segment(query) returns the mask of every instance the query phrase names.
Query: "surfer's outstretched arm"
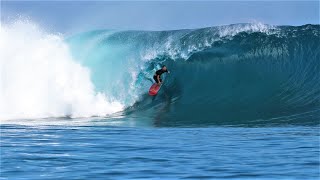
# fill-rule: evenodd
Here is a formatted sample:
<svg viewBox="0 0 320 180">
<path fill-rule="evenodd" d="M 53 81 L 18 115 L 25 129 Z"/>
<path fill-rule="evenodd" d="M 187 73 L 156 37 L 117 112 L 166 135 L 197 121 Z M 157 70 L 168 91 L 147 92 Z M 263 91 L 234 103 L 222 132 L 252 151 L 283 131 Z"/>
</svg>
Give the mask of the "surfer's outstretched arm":
<svg viewBox="0 0 320 180">
<path fill-rule="evenodd" d="M 154 83 L 154 82 L 151 78 L 147 78 L 146 76 L 147 81 L 148 80 L 152 82 L 150 83 Z"/>
<path fill-rule="evenodd" d="M 142 78 L 146 79 L 144 80 L 148 80 L 153 84 L 154 83 L 153 79 L 149 77 L 150 76 L 145 73 L 142 73 L 139 75 L 143 77 Z"/>
</svg>

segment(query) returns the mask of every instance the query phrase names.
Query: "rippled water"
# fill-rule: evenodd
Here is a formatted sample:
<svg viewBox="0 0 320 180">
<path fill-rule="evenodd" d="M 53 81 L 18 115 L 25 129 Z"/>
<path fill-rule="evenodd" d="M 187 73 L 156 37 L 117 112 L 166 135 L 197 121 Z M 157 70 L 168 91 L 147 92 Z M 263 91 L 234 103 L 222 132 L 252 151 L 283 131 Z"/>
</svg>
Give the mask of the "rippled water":
<svg viewBox="0 0 320 180">
<path fill-rule="evenodd" d="M 73 125 L 66 124 L 44 125 L 1 125 L 1 179 L 123 179 L 214 179 L 218 178 L 241 179 L 319 179 L 319 126 L 261 127 L 230 127 L 224 126 L 201 128 L 171 128 L 137 127 L 125 127 L 106 123 L 94 124 L 94 121 L 106 122 L 109 120 L 99 120 L 95 119 L 92 123 Z M 65 122 L 69 120 L 59 120 Z"/>
</svg>

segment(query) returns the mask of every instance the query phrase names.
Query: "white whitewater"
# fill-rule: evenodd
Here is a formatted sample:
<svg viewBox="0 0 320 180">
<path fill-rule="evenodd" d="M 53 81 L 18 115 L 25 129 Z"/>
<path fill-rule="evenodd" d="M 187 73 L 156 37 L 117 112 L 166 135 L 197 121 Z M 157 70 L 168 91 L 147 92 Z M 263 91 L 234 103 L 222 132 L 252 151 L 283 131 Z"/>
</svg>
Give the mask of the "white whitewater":
<svg viewBox="0 0 320 180">
<path fill-rule="evenodd" d="M 2 25 L 0 33 L 0 121 L 21 118 L 25 119 L 32 118 L 61 117 L 68 116 L 77 117 L 104 116 L 122 110 L 123 106 L 121 103 L 109 98 L 106 94 L 100 92 L 96 92 L 93 83 L 91 82 L 89 69 L 78 64 L 72 57 L 66 44 L 63 40 L 62 35 L 51 34 L 46 32 L 30 21 L 22 20 L 8 25 Z"/>
</svg>

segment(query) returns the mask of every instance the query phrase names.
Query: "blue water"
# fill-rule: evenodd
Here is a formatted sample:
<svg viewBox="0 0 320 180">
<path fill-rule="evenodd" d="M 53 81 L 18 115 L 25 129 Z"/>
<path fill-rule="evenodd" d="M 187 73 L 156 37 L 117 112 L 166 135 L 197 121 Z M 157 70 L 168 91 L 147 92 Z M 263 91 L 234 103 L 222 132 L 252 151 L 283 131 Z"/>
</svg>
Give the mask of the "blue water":
<svg viewBox="0 0 320 180">
<path fill-rule="evenodd" d="M 136 116 L 155 119 L 161 119 L 161 126 L 200 126 L 222 124 L 256 124 L 273 123 L 280 124 L 284 121 L 292 125 L 319 124 L 320 96 L 320 25 L 290 26 L 258 26 L 254 24 L 237 24 L 231 25 L 189 30 L 165 31 L 119 31 L 113 32 L 104 30 L 87 32 L 70 37 L 67 41 L 75 58 L 80 63 L 91 70 L 93 82 L 97 91 L 103 92 L 108 96 L 113 98 L 128 106 L 122 114 L 127 117 Z M 151 99 L 146 93 L 152 84 L 150 80 L 155 72 L 162 64 L 166 64 L 171 73 L 165 77 L 165 82 L 157 98 Z M 175 121 L 166 121 L 173 118 Z"/>
<path fill-rule="evenodd" d="M 12 117 L 1 122 L 1 152 L 0 179 L 194 179 L 320 179 L 320 173 L 320 41 L 320 25 L 286 26 L 273 26 L 257 24 L 236 24 L 209 28 L 171 31 L 121 31 L 95 30 L 79 34 L 63 39 L 75 63 L 69 63 L 69 57 L 56 64 L 52 63 L 53 70 L 57 66 L 60 71 L 50 71 L 52 66 L 46 66 L 46 70 L 28 71 L 19 78 L 12 74 L 12 84 L 9 75 L 5 84 L 16 92 L 11 97 L 22 94 L 19 98 L 6 99 L 9 106 L 1 117 Z M 152 83 L 151 78 L 155 71 L 165 63 L 171 73 L 164 76 L 164 83 L 157 97 L 150 97 L 147 92 Z M 36 47 L 35 55 L 16 62 L 34 62 L 34 64 L 25 64 L 26 68 L 39 67 L 38 52 Z M 44 87 L 41 92 L 25 86 L 25 82 L 32 83 L 27 73 L 32 74 L 36 87 Z M 110 114 L 114 104 L 103 104 L 106 100 L 124 105 L 120 111 Z M 63 72 L 67 77 L 40 79 L 44 77 L 56 77 L 55 72 Z M 64 82 L 73 82 L 70 88 Z M 8 93 L 0 95 L 11 95 L 9 91 L 2 91 Z M 66 55 L 63 50 L 59 57 Z"/>
<path fill-rule="evenodd" d="M 222 178 L 233 179 L 319 179 L 319 127 L 292 126 L 284 127 L 228 127 L 182 128 L 122 127 L 109 125 L 108 119 L 90 120 L 93 125 L 44 125 L 36 127 L 32 126 L 1 125 L 1 179 L 126 179 L 217 179 Z"/>
</svg>

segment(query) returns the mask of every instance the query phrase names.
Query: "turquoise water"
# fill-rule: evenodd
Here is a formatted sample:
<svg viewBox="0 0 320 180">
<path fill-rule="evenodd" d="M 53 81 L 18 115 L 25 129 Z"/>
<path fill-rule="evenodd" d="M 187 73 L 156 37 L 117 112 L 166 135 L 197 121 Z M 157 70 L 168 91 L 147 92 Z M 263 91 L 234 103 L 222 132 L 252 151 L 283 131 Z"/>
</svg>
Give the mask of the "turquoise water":
<svg viewBox="0 0 320 180">
<path fill-rule="evenodd" d="M 306 126 L 272 127 L 218 127 L 196 128 L 167 128 L 110 126 L 108 119 L 96 119 L 90 120 L 94 125 L 75 125 L 71 126 L 63 125 L 22 126 L 14 125 L 1 125 L 1 179 L 137 179 L 217 179 L 221 178 L 232 179 L 317 179 L 319 175 L 319 128 Z"/>
<path fill-rule="evenodd" d="M 0 101 L 1 152 L 0 179 L 199 179 L 319 179 L 320 175 L 320 135 L 320 25 L 286 26 L 272 26 L 260 24 L 236 24 L 199 29 L 168 31 L 121 31 L 95 30 L 65 38 L 49 35 L 32 26 L 6 27 L 5 35 L 9 49 L 4 68 L 5 77 L 1 83 L 0 97 L 4 99 Z M 165 63 L 171 72 L 164 79 L 164 83 L 156 98 L 147 95 L 153 73 Z M 19 37 L 23 37 L 27 41 L 20 44 Z M 11 49 L 20 49 L 24 50 L 19 53 Z"/>
<path fill-rule="evenodd" d="M 123 115 L 127 117 L 155 118 L 160 119 L 163 126 L 200 126 L 220 124 L 282 124 L 282 122 L 299 125 L 312 124 L 319 124 L 320 98 L 320 25 L 288 26 L 273 26 L 257 24 L 234 24 L 236 25 L 219 26 L 200 29 L 168 31 L 92 31 L 72 36 L 67 41 L 76 60 L 84 66 L 91 70 L 91 78 L 98 92 L 104 92 L 106 96 L 115 99 L 126 106 Z M 156 99 L 152 99 L 146 95 L 149 88 L 152 84 L 150 80 L 155 72 L 162 64 L 166 64 L 171 73 L 166 76 L 164 85 Z"/>
</svg>

